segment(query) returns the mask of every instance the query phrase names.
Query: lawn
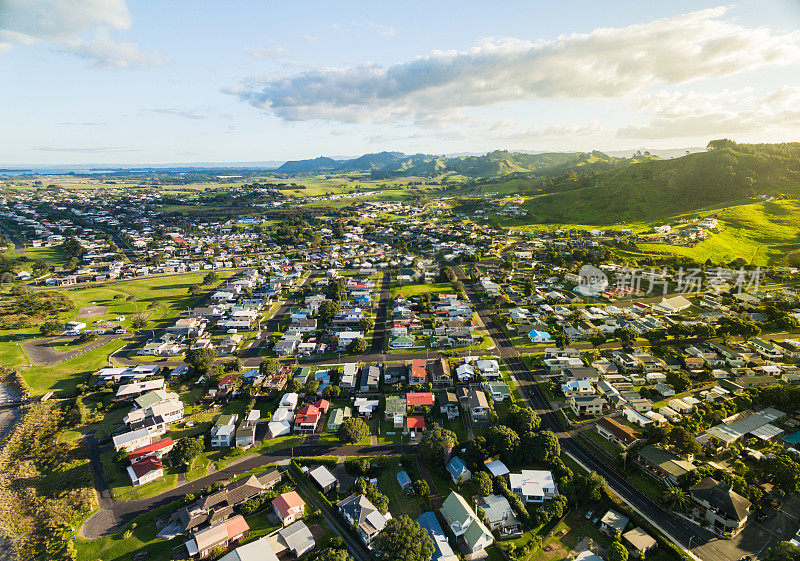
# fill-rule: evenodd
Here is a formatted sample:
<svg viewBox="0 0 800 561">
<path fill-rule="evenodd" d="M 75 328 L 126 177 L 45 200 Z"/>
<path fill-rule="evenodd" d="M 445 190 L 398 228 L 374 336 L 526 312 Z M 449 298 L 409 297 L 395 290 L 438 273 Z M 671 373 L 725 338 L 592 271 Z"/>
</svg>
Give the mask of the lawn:
<svg viewBox="0 0 800 561">
<path fill-rule="evenodd" d="M 389 498 L 389 510 L 394 518 L 403 515 L 407 515 L 415 519 L 428 509 L 428 503 L 415 496 L 410 496 L 405 493 L 400 486 L 397 480 L 396 474 L 404 468 L 399 467 L 400 458 L 393 458 L 387 467 L 381 474 L 378 479 L 378 486 L 381 492 Z M 415 476 L 415 470 L 408 472 L 413 482 Z"/>
<path fill-rule="evenodd" d="M 36 366 L 20 369 L 21 375 L 30 386 L 33 396 L 40 396 L 49 391 L 68 393 L 75 393 L 78 384 L 88 382 L 91 375 L 101 368 L 109 365 L 108 356 L 129 342 L 126 338 L 111 339 L 111 340 L 96 349 L 57 365 L 47 366 Z M 19 369 L 20 364 L 14 365 Z"/>
<path fill-rule="evenodd" d="M 434 294 L 443 293 L 452 293 L 453 289 L 451 283 L 432 283 L 428 284 L 412 284 L 396 286 L 390 289 L 390 298 L 395 299 L 401 294 L 406 298 L 428 293 Z"/>
</svg>

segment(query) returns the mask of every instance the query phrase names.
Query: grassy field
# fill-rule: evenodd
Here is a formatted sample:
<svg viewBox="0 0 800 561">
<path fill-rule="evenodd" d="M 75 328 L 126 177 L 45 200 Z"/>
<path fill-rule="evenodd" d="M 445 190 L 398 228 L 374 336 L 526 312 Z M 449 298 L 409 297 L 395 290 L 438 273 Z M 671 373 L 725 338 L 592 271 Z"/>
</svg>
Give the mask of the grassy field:
<svg viewBox="0 0 800 561">
<path fill-rule="evenodd" d="M 716 214 L 720 222 L 720 233 L 716 234 L 692 247 L 675 246 L 660 244 L 638 244 L 641 250 L 657 253 L 670 253 L 688 257 L 698 262 L 704 262 L 709 259 L 716 264 L 726 263 L 742 257 L 749 264 L 762 266 L 786 264 L 786 254 L 800 248 L 800 222 L 797 218 L 800 207 L 800 200 L 783 200 L 744 205 L 727 208 Z"/>
<path fill-rule="evenodd" d="M 390 298 L 397 298 L 401 293 L 404 297 L 408 298 L 428 293 L 435 294 L 453 292 L 452 285 L 449 283 L 432 283 L 428 284 L 413 284 L 396 286 L 390 289 Z"/>
</svg>

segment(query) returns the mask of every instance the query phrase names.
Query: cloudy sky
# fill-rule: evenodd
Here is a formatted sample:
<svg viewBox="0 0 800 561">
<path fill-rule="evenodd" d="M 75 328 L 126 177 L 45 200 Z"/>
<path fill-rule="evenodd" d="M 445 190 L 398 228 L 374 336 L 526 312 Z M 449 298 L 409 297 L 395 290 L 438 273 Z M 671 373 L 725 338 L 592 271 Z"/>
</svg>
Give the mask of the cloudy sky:
<svg viewBox="0 0 800 561">
<path fill-rule="evenodd" d="M 340 157 L 384 150 L 436 153 L 482 152 L 499 148 L 531 150 L 612 150 L 701 146 L 712 138 L 729 137 L 741 141 L 800 140 L 800 3 L 796 0 L 744 0 L 734 5 L 676 0 L 669 2 L 588 1 L 452 2 L 250 1 L 0 0 L 0 164 L 220 162 L 282 160 L 326 155 Z"/>
</svg>

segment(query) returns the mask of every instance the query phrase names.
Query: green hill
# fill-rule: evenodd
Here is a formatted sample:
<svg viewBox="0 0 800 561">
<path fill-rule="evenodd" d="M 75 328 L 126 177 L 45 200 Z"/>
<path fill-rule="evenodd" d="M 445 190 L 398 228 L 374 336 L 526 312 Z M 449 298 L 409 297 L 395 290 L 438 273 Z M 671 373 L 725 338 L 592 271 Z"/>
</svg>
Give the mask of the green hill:
<svg viewBox="0 0 800 561">
<path fill-rule="evenodd" d="M 658 220 L 685 213 L 709 208 L 729 206 L 747 201 L 758 195 L 800 195 L 800 143 L 776 144 L 736 144 L 730 141 L 712 141 L 707 151 L 667 160 L 652 159 L 599 172 L 580 175 L 572 173 L 555 178 L 547 185 L 539 185 L 539 194 L 526 204 L 532 222 L 558 223 L 610 224 L 628 221 Z"/>
</svg>

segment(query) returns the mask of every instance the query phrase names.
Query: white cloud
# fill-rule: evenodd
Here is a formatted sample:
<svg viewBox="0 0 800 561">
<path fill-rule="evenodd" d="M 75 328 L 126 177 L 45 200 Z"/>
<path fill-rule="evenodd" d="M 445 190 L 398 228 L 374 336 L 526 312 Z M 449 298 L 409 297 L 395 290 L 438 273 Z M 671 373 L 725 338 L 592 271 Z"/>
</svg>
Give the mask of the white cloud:
<svg viewBox="0 0 800 561">
<path fill-rule="evenodd" d="M 750 89 L 712 93 L 685 92 L 679 93 L 657 92 L 643 99 L 637 104 L 637 108 L 644 109 L 653 115 L 649 123 L 628 126 L 617 131 L 617 136 L 623 138 L 652 139 L 705 137 L 719 135 L 737 135 L 783 129 L 790 130 L 800 127 L 800 86 L 784 86 L 765 95 L 757 96 Z"/>
<path fill-rule="evenodd" d="M 158 108 L 156 109 L 152 109 L 152 112 L 157 113 L 174 116 L 177 116 L 192 120 L 199 120 L 206 119 L 207 115 L 199 111 L 191 109 L 165 108 Z"/>
<path fill-rule="evenodd" d="M 800 60 L 800 32 L 780 33 L 764 28 L 748 28 L 724 16 L 727 8 L 719 7 L 621 28 L 599 28 L 589 33 L 565 35 L 551 41 L 526 41 L 515 39 L 488 41 L 466 51 L 439 51 L 388 67 L 367 64 L 352 67 L 311 69 L 299 74 L 264 77 L 252 80 L 240 88 L 229 88 L 225 91 L 286 121 L 321 120 L 344 122 L 383 122 L 414 121 L 422 125 L 440 126 L 443 121 L 459 121 L 461 109 L 522 100 L 549 99 L 592 99 L 625 97 L 660 84 L 678 84 L 710 77 L 728 75 L 766 66 L 791 64 Z"/>
<path fill-rule="evenodd" d="M 111 38 L 111 31 L 121 32 L 129 29 L 133 21 L 125 0 L 1 0 L 0 5 L 0 53 L 7 52 L 16 46 L 26 46 L 45 44 L 88 60 L 93 65 L 100 68 L 137 68 L 161 63 L 165 57 L 157 52 L 146 53 L 134 42 L 127 40 L 115 40 Z"/>
</svg>

